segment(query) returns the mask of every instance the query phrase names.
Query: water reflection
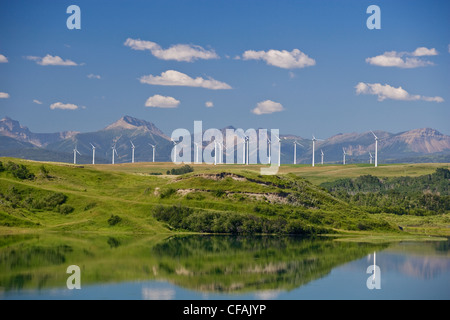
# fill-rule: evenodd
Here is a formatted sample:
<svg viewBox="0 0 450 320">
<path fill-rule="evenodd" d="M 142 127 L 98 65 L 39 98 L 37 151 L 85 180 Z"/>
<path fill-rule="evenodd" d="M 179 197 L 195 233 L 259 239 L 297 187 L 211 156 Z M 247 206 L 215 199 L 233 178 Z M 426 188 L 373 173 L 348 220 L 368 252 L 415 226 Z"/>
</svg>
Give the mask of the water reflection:
<svg viewBox="0 0 450 320">
<path fill-rule="evenodd" d="M 449 241 L 441 241 L 443 242 L 429 243 L 406 243 L 388 248 L 390 249 L 385 252 L 386 258 L 382 265 L 387 269 L 401 273 L 417 279 L 422 279 L 426 280 L 433 279 L 449 271 L 450 267 Z"/>
<path fill-rule="evenodd" d="M 239 292 L 256 291 L 272 295 L 275 290 L 290 290 L 328 274 L 334 267 L 365 256 L 369 252 L 384 249 L 387 245 L 336 242 L 331 239 L 315 238 L 275 237 L 247 237 L 191 236 L 189 237 L 177 237 L 158 244 L 152 250 L 152 254 L 158 258 L 157 270 L 158 276 L 183 287 L 205 292 Z"/>
<path fill-rule="evenodd" d="M 9 296 L 28 291 L 47 290 L 51 292 L 57 290 L 64 291 L 67 278 L 66 269 L 69 265 L 77 265 L 81 268 L 82 288 L 111 283 L 143 283 L 139 298 L 153 300 L 173 299 L 177 296 L 175 287 L 189 290 L 197 295 L 226 294 L 231 295 L 251 293 L 257 299 L 277 299 L 329 274 L 340 267 L 353 268 L 365 278 L 366 260 L 373 263 L 373 253 L 377 251 L 377 263 L 385 276 L 388 270 L 418 278 L 429 279 L 450 271 L 449 243 L 423 243 L 392 245 L 334 241 L 329 238 L 305 238 L 274 236 L 244 237 L 214 236 L 190 236 L 165 238 L 161 236 L 150 237 L 81 235 L 17 235 L 0 237 L 0 298 Z M 154 287 L 153 283 L 171 283 L 171 286 Z M 361 261 L 365 266 L 359 266 Z"/>
</svg>

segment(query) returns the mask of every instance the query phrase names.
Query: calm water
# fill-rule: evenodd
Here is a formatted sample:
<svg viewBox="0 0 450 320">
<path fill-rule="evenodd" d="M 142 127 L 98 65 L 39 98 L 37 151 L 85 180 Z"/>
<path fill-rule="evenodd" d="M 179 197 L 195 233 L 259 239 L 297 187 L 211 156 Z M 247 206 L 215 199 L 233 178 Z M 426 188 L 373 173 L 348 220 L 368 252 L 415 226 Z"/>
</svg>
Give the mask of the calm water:
<svg viewBox="0 0 450 320">
<path fill-rule="evenodd" d="M 334 241 L 330 239 L 309 239 L 290 237 L 248 237 L 202 236 L 175 237 L 168 239 L 153 237 L 130 237 L 43 235 L 0 236 L 0 299 L 195 299 L 284 299 L 450 299 L 450 242 L 406 242 L 391 244 L 350 243 Z M 71 274 L 66 272 L 69 265 L 79 266 L 81 290 L 68 290 L 66 283 Z M 369 290 L 367 282 L 372 273 L 367 273 L 368 268 L 374 264 L 375 252 L 377 270 L 375 288 Z"/>
</svg>

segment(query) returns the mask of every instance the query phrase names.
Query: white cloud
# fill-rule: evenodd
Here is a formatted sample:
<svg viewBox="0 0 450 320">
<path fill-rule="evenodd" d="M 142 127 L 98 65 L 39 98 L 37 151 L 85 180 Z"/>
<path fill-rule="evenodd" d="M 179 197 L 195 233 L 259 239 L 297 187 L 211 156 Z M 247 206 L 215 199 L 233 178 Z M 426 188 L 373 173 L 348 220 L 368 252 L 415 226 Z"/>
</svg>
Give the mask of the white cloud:
<svg viewBox="0 0 450 320">
<path fill-rule="evenodd" d="M 269 114 L 276 112 L 280 112 L 284 110 L 283 106 L 279 103 L 270 100 L 266 100 L 266 101 L 259 102 L 256 106 L 252 111 L 252 113 L 257 114 L 255 115 Z"/>
<path fill-rule="evenodd" d="M 101 76 L 100 75 L 90 74 L 86 76 L 90 79 L 101 79 Z"/>
<path fill-rule="evenodd" d="M 0 54 L 0 63 L 7 63 L 8 61 L 8 60 L 4 55 Z"/>
<path fill-rule="evenodd" d="M 155 95 L 153 96 L 148 98 L 145 104 L 146 107 L 171 108 L 177 108 L 180 103 L 180 101 L 172 97 L 159 95 Z"/>
<path fill-rule="evenodd" d="M 290 52 L 285 50 L 281 51 L 277 50 L 261 51 L 255 51 L 251 50 L 245 51 L 242 58 L 245 60 L 261 60 L 265 61 L 269 65 L 270 65 L 286 69 L 303 68 L 309 66 L 313 66 L 316 64 L 315 60 L 309 57 L 304 53 L 297 49 Z"/>
<path fill-rule="evenodd" d="M 0 100 L 1 98 L 5 99 L 10 97 L 10 95 L 9 94 L 4 92 L 0 92 Z"/>
<path fill-rule="evenodd" d="M 50 109 L 55 110 L 55 109 L 68 110 L 77 110 L 78 108 L 78 106 L 73 104 L 66 104 L 59 102 L 55 103 L 54 102 L 51 106 L 50 104 Z"/>
<path fill-rule="evenodd" d="M 154 42 L 128 38 L 125 42 L 124 45 L 129 47 L 135 50 L 148 50 L 156 57 L 163 60 L 172 60 L 190 62 L 200 59 L 208 60 L 209 59 L 219 59 L 218 55 L 216 54 L 214 50 L 207 50 L 200 46 L 196 45 L 183 44 L 179 44 L 173 45 L 167 49 L 163 49 L 161 46 Z"/>
<path fill-rule="evenodd" d="M 205 106 L 209 108 L 214 107 L 214 105 L 212 101 L 207 101 L 205 104 Z"/>
<path fill-rule="evenodd" d="M 433 62 L 417 58 L 416 57 L 430 56 L 434 56 L 438 54 L 435 48 L 430 49 L 423 47 L 419 47 L 413 52 L 402 52 L 390 51 L 378 56 L 366 58 L 366 62 L 373 65 L 385 67 L 413 68 L 429 66 L 434 65 Z"/>
<path fill-rule="evenodd" d="M 379 83 L 375 83 L 373 84 L 360 82 L 355 86 L 357 94 L 364 94 L 377 95 L 379 101 L 383 101 L 386 99 L 410 101 L 422 100 L 432 102 L 437 102 L 439 103 L 445 100 L 441 97 L 430 97 L 418 95 L 414 95 L 410 94 L 405 90 L 401 87 L 396 88 L 391 86 L 387 84 L 383 85 Z"/>
<path fill-rule="evenodd" d="M 73 61 L 69 60 L 70 59 L 65 60 L 58 56 L 52 56 L 48 54 L 45 57 L 29 56 L 26 57 L 26 59 L 34 61 L 38 64 L 44 66 L 77 66 L 78 64 Z"/>
<path fill-rule="evenodd" d="M 33 103 L 40 104 L 38 105 L 44 104 L 42 102 L 36 99 L 35 100 L 34 98 Z"/>
<path fill-rule="evenodd" d="M 143 76 L 139 79 L 141 83 L 144 83 L 154 85 L 177 86 L 200 87 L 215 90 L 227 89 L 231 89 L 231 86 L 223 82 L 218 81 L 211 78 L 205 79 L 200 77 L 192 78 L 187 75 L 177 71 L 173 70 L 169 70 L 164 72 L 159 76 L 147 75 L 149 76 Z"/>
<path fill-rule="evenodd" d="M 433 56 L 438 55 L 438 53 L 436 49 L 434 48 L 429 49 L 425 47 L 419 47 L 411 54 L 414 56 Z"/>
</svg>

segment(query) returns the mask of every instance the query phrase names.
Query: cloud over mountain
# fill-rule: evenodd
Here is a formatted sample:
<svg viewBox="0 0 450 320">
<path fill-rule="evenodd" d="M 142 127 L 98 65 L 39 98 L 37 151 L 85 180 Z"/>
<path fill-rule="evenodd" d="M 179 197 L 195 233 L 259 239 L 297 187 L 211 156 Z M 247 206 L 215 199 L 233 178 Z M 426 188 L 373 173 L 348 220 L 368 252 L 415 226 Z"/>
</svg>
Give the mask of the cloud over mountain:
<svg viewBox="0 0 450 320">
<path fill-rule="evenodd" d="M 280 112 L 284 110 L 283 106 L 280 103 L 269 100 L 264 100 L 266 101 L 259 102 L 256 106 L 252 111 L 252 113 L 257 114 L 255 115 L 269 114 L 276 112 Z"/>
<path fill-rule="evenodd" d="M 180 103 L 180 101 L 172 97 L 159 95 L 155 95 L 153 96 L 148 98 L 145 104 L 146 107 L 169 108 L 177 108 Z"/>
<path fill-rule="evenodd" d="M 67 59 L 65 60 L 58 56 L 53 56 L 48 54 L 44 57 L 31 56 L 27 56 L 26 59 L 33 61 L 36 61 L 37 64 L 44 66 L 77 66 L 78 64 L 71 60 Z"/>
<path fill-rule="evenodd" d="M 357 94 L 364 94 L 377 95 L 379 101 L 383 101 L 386 99 L 400 100 L 407 101 L 422 100 L 430 102 L 437 102 L 439 103 L 444 101 L 444 99 L 438 96 L 434 97 L 430 97 L 410 94 L 405 90 L 401 86 L 397 88 L 391 86 L 387 84 L 383 85 L 379 83 L 373 83 L 373 84 L 361 82 L 355 86 Z"/>
<path fill-rule="evenodd" d="M 77 105 L 68 103 L 69 104 L 65 104 L 60 102 L 57 102 L 50 105 L 50 109 L 55 110 L 55 109 L 68 110 L 77 110 L 79 107 Z"/>
<path fill-rule="evenodd" d="M 166 60 L 171 60 L 188 62 L 192 62 L 199 59 L 207 60 L 212 59 L 219 59 L 218 55 L 216 54 L 214 50 L 207 50 L 202 47 L 197 45 L 185 44 L 179 44 L 173 45 L 167 49 L 163 49 L 160 45 L 154 42 L 137 39 L 128 38 L 125 42 L 124 45 L 129 47 L 134 50 L 147 50 L 151 52 L 151 54 L 159 59 Z"/>
<path fill-rule="evenodd" d="M 139 79 L 141 83 L 153 85 L 173 86 L 177 86 L 198 87 L 215 90 L 231 89 L 231 86 L 225 83 L 211 78 L 205 79 L 201 77 L 193 78 L 183 73 L 173 70 L 169 70 L 164 72 L 159 76 L 155 76 L 151 75 L 143 76 Z"/>
<path fill-rule="evenodd" d="M 418 47 L 415 51 L 411 52 L 400 52 L 392 51 L 386 52 L 380 55 L 373 57 L 366 58 L 366 62 L 372 65 L 387 67 L 410 68 L 415 68 L 420 67 L 431 66 L 435 64 L 433 62 L 417 58 L 418 57 L 430 56 L 434 56 L 438 54 L 435 48 L 429 49 L 425 47 Z"/>
<path fill-rule="evenodd" d="M 292 50 L 291 52 L 284 50 L 281 51 L 272 49 L 267 51 L 257 51 L 249 50 L 244 52 L 243 57 L 242 55 L 243 60 L 261 60 L 265 61 L 268 65 L 275 66 L 281 68 L 287 69 L 302 68 L 310 66 L 314 66 L 316 64 L 315 60 L 311 58 L 304 53 L 297 49 Z"/>
</svg>

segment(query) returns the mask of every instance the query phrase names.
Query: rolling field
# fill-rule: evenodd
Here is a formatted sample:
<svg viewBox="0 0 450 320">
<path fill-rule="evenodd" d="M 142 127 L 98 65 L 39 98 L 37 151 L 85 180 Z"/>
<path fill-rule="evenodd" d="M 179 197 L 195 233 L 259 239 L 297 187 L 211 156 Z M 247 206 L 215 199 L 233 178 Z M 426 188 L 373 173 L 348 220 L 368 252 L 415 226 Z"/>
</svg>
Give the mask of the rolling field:
<svg viewBox="0 0 450 320">
<path fill-rule="evenodd" d="M 413 233 L 449 235 L 449 214 L 429 217 L 414 217 L 383 214 L 369 214 L 336 198 L 320 187 L 321 183 L 343 178 L 353 178 L 368 174 L 381 177 L 418 176 L 432 174 L 438 168 L 450 168 L 450 164 L 425 164 L 385 165 L 375 168 L 364 165 L 353 165 L 341 166 L 331 165 L 312 167 L 304 165 L 282 165 L 277 176 L 260 176 L 261 165 L 192 165 L 194 172 L 182 176 L 166 174 L 167 170 L 182 167 L 171 163 L 147 163 L 104 165 L 75 165 L 59 163 L 48 163 L 6 158 L 0 158 L 4 165 L 11 162 L 24 166 L 34 175 L 34 179 L 19 179 L 6 170 L 0 172 L 0 233 L 27 232 L 31 231 L 66 232 L 172 234 L 176 232 L 225 232 L 231 230 L 238 232 L 261 230 L 268 232 L 357 232 L 372 232 L 397 234 L 399 225 Z M 175 227 L 168 217 L 171 211 L 189 216 Z M 160 215 L 158 220 L 154 214 L 157 208 Z M 213 221 L 213 226 L 207 225 L 205 221 Z M 239 227 L 230 226 L 238 221 Z"/>
<path fill-rule="evenodd" d="M 415 177 L 433 173 L 438 168 L 450 168 L 450 163 L 432 163 L 428 164 L 398 164 L 380 165 L 377 169 L 373 166 L 364 164 L 350 165 L 328 165 L 312 167 L 311 165 L 282 165 L 279 170 L 278 174 L 285 174 L 292 173 L 308 180 L 313 183 L 318 185 L 324 182 L 330 182 L 342 178 L 354 178 L 363 175 L 371 175 L 379 177 L 395 177 L 406 176 Z M 166 171 L 181 166 L 171 163 L 137 163 L 133 164 L 101 165 L 86 165 L 86 167 L 95 167 L 95 169 L 103 171 L 112 171 L 136 174 L 146 175 L 150 173 L 157 173 L 165 175 Z M 243 165 L 231 164 L 219 165 L 191 164 L 196 173 L 213 173 L 225 171 L 236 173 L 247 172 L 259 173 L 260 169 L 268 166 L 258 165 Z"/>
</svg>

